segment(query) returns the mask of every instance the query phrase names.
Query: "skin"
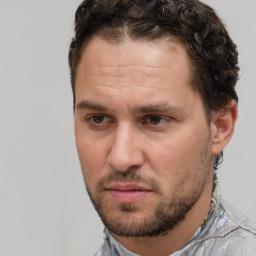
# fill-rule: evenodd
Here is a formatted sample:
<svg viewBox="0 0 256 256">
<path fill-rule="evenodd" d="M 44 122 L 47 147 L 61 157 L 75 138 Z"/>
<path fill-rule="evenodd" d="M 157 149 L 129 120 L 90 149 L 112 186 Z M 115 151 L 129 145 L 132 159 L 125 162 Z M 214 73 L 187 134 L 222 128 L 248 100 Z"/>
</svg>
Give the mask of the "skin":
<svg viewBox="0 0 256 256">
<path fill-rule="evenodd" d="M 120 43 L 110 43 L 95 35 L 85 47 L 76 73 L 75 94 L 76 98 L 75 113 L 75 128 L 77 148 L 87 189 L 94 204 L 105 225 L 119 242 L 132 252 L 142 255 L 168 255 L 182 248 L 188 241 L 203 222 L 209 210 L 213 186 L 213 166 L 214 156 L 220 153 L 232 135 L 237 114 L 236 102 L 231 101 L 226 109 L 212 114 L 211 123 L 207 120 L 202 100 L 199 94 L 191 88 L 189 59 L 184 46 L 180 43 L 169 40 L 161 40 L 153 42 L 134 41 L 127 39 Z M 167 230 L 153 233 L 152 229 L 156 228 L 165 214 L 172 222 Z M 143 194 L 138 197 L 131 192 L 127 197 L 127 190 L 131 187 L 138 189 L 140 185 Z M 187 205 L 184 210 L 179 209 L 180 204 Z M 116 196 L 116 188 L 123 190 Z M 165 213 L 159 215 L 159 208 Z"/>
</svg>

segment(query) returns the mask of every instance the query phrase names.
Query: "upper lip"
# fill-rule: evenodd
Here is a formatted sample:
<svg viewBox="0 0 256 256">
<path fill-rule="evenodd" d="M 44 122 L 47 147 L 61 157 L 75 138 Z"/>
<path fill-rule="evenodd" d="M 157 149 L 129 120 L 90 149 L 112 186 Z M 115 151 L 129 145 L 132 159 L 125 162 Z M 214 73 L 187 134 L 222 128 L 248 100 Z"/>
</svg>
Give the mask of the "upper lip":
<svg viewBox="0 0 256 256">
<path fill-rule="evenodd" d="M 111 184 L 106 187 L 107 190 L 111 190 L 128 191 L 150 191 L 152 190 L 142 185 L 134 183 L 113 183 L 115 184 Z"/>
</svg>

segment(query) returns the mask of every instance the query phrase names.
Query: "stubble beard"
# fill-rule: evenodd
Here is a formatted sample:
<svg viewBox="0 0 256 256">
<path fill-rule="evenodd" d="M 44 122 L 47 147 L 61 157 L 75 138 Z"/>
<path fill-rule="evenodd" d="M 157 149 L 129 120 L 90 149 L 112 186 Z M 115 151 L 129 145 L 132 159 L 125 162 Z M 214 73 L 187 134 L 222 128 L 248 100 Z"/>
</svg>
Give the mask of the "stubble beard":
<svg viewBox="0 0 256 256">
<path fill-rule="evenodd" d="M 138 217 L 139 213 L 139 206 L 136 205 L 136 203 L 132 204 L 120 204 L 120 217 L 111 217 L 111 209 L 99 198 L 92 198 L 89 191 L 88 192 L 89 196 L 93 204 L 95 209 L 100 217 L 104 225 L 108 230 L 116 235 L 120 236 L 129 237 L 153 237 L 166 234 L 182 221 L 184 220 L 186 215 L 191 209 L 197 201 L 199 197 L 191 197 L 177 203 L 172 202 L 166 203 L 163 201 L 159 202 L 153 213 L 148 213 L 148 216 L 142 217 Z"/>
<path fill-rule="evenodd" d="M 96 193 L 93 196 L 86 184 L 86 188 L 89 196 L 94 207 L 106 228 L 115 235 L 127 237 L 154 237 L 166 234 L 184 220 L 187 214 L 197 202 L 204 190 L 205 186 L 210 170 L 209 143 L 209 137 L 207 143 L 202 148 L 200 152 L 200 161 L 193 166 L 205 170 L 197 177 L 186 177 L 173 187 L 168 196 L 164 196 L 160 188 L 160 184 L 156 180 L 144 178 L 138 175 L 135 169 L 130 169 L 125 172 L 114 171 L 108 176 L 100 180 L 97 185 Z M 120 204 L 119 211 L 120 212 L 119 217 L 115 216 L 111 216 L 111 205 L 103 197 L 104 187 L 111 182 L 133 182 L 143 184 L 145 184 L 153 190 L 156 196 L 160 199 L 159 202 L 150 213 L 146 214 L 139 203 Z M 195 182 L 193 187 L 187 195 L 181 195 L 184 187 L 187 183 L 192 178 Z M 144 216 L 140 215 L 142 211 Z"/>
</svg>

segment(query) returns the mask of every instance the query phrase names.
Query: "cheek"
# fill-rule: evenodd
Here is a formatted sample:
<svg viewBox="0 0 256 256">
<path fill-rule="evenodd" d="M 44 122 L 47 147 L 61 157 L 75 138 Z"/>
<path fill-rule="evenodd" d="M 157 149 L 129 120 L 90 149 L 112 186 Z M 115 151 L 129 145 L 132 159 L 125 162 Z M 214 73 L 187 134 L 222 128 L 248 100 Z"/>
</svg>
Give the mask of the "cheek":
<svg viewBox="0 0 256 256">
<path fill-rule="evenodd" d="M 151 157 L 148 157 L 152 160 L 153 159 L 155 160 L 151 162 L 155 162 L 160 166 L 161 166 L 165 169 L 169 169 L 173 166 L 175 165 L 179 165 L 183 163 L 185 159 L 189 158 L 189 157 L 195 148 L 195 144 L 194 144 L 191 139 L 189 143 L 188 140 L 179 139 L 175 139 L 168 142 L 166 142 L 166 141 L 154 148 L 154 151 L 151 151 Z"/>
<path fill-rule="evenodd" d="M 87 136 L 82 136 L 81 137 L 79 133 L 76 133 L 76 144 L 79 157 L 81 166 L 82 168 L 83 174 L 87 184 L 92 184 L 96 183 L 99 178 L 103 175 L 105 169 L 107 158 L 107 153 L 106 144 L 100 141 L 96 141 L 92 139 Z"/>
<path fill-rule="evenodd" d="M 163 143 L 159 143 L 152 149 L 148 155 L 148 160 L 150 164 L 155 171 L 158 177 L 166 181 L 166 180 L 171 182 L 191 174 L 189 173 L 195 170 L 197 164 L 196 161 L 200 160 L 201 156 L 201 151 L 202 147 L 206 142 L 207 138 L 207 134 L 193 135 L 198 133 L 189 132 L 189 134 L 183 133 L 183 135 L 167 140 L 163 141 Z"/>
</svg>

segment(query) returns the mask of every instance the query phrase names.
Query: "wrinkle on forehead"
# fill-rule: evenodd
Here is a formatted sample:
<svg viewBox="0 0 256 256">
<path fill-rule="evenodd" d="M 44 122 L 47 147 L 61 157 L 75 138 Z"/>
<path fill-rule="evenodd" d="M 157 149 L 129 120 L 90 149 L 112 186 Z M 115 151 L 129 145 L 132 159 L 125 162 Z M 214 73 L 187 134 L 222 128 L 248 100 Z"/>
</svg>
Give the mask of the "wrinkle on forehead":
<svg viewBox="0 0 256 256">
<path fill-rule="evenodd" d="M 161 76 L 157 77 L 148 75 L 143 75 L 135 74 L 131 75 L 127 74 L 128 75 L 104 76 L 98 75 L 87 77 L 87 79 L 77 83 L 76 88 L 80 88 L 85 90 L 90 87 L 90 91 L 97 93 L 103 92 L 108 93 L 115 92 L 121 95 L 127 93 L 131 91 L 137 91 L 143 89 L 145 89 L 147 93 L 151 94 L 152 96 L 160 93 L 164 92 L 168 93 L 170 87 L 175 87 L 177 92 L 181 91 L 183 86 L 175 86 L 179 83 L 181 84 L 178 80 L 172 79 L 168 77 Z M 109 89 L 112 91 L 107 91 L 104 89 Z M 163 78 L 166 80 L 163 82 Z"/>
<path fill-rule="evenodd" d="M 134 85 L 145 88 L 166 89 L 169 87 L 163 86 L 167 84 L 170 86 L 177 84 L 181 84 L 187 83 L 186 72 L 179 72 L 179 70 L 174 67 L 153 67 L 149 66 L 133 65 L 125 66 L 105 66 L 104 67 L 98 66 L 91 67 L 79 76 L 83 76 L 83 79 L 79 79 L 76 86 L 82 86 L 86 84 L 91 85 L 89 86 L 112 87 L 118 89 L 124 88 L 128 86 L 131 87 Z M 170 76 L 170 73 L 175 73 L 175 76 Z"/>
<path fill-rule="evenodd" d="M 90 74 L 91 77 L 96 76 L 109 76 L 118 77 L 125 76 L 130 75 L 128 76 L 135 75 L 147 77 L 166 77 L 170 70 L 170 68 L 166 67 L 154 67 L 150 66 L 134 65 L 122 65 L 117 66 L 102 66 L 94 67 L 91 73 Z"/>
<path fill-rule="evenodd" d="M 188 64 L 183 67 L 183 73 L 188 77 L 189 69 L 188 71 L 189 59 L 186 50 L 182 43 L 176 42 L 169 40 L 160 40 L 148 42 L 141 41 L 126 41 L 119 43 L 110 43 L 97 36 L 94 36 L 84 49 L 80 64 L 83 62 L 94 64 L 87 67 L 90 71 L 98 73 L 98 70 L 113 71 L 117 68 L 124 69 L 140 70 L 147 69 L 151 72 L 154 70 L 165 70 L 172 69 L 176 66 L 175 63 L 182 62 Z M 82 71 L 86 72 L 86 68 Z M 169 56 L 168 52 L 172 53 Z"/>
</svg>

